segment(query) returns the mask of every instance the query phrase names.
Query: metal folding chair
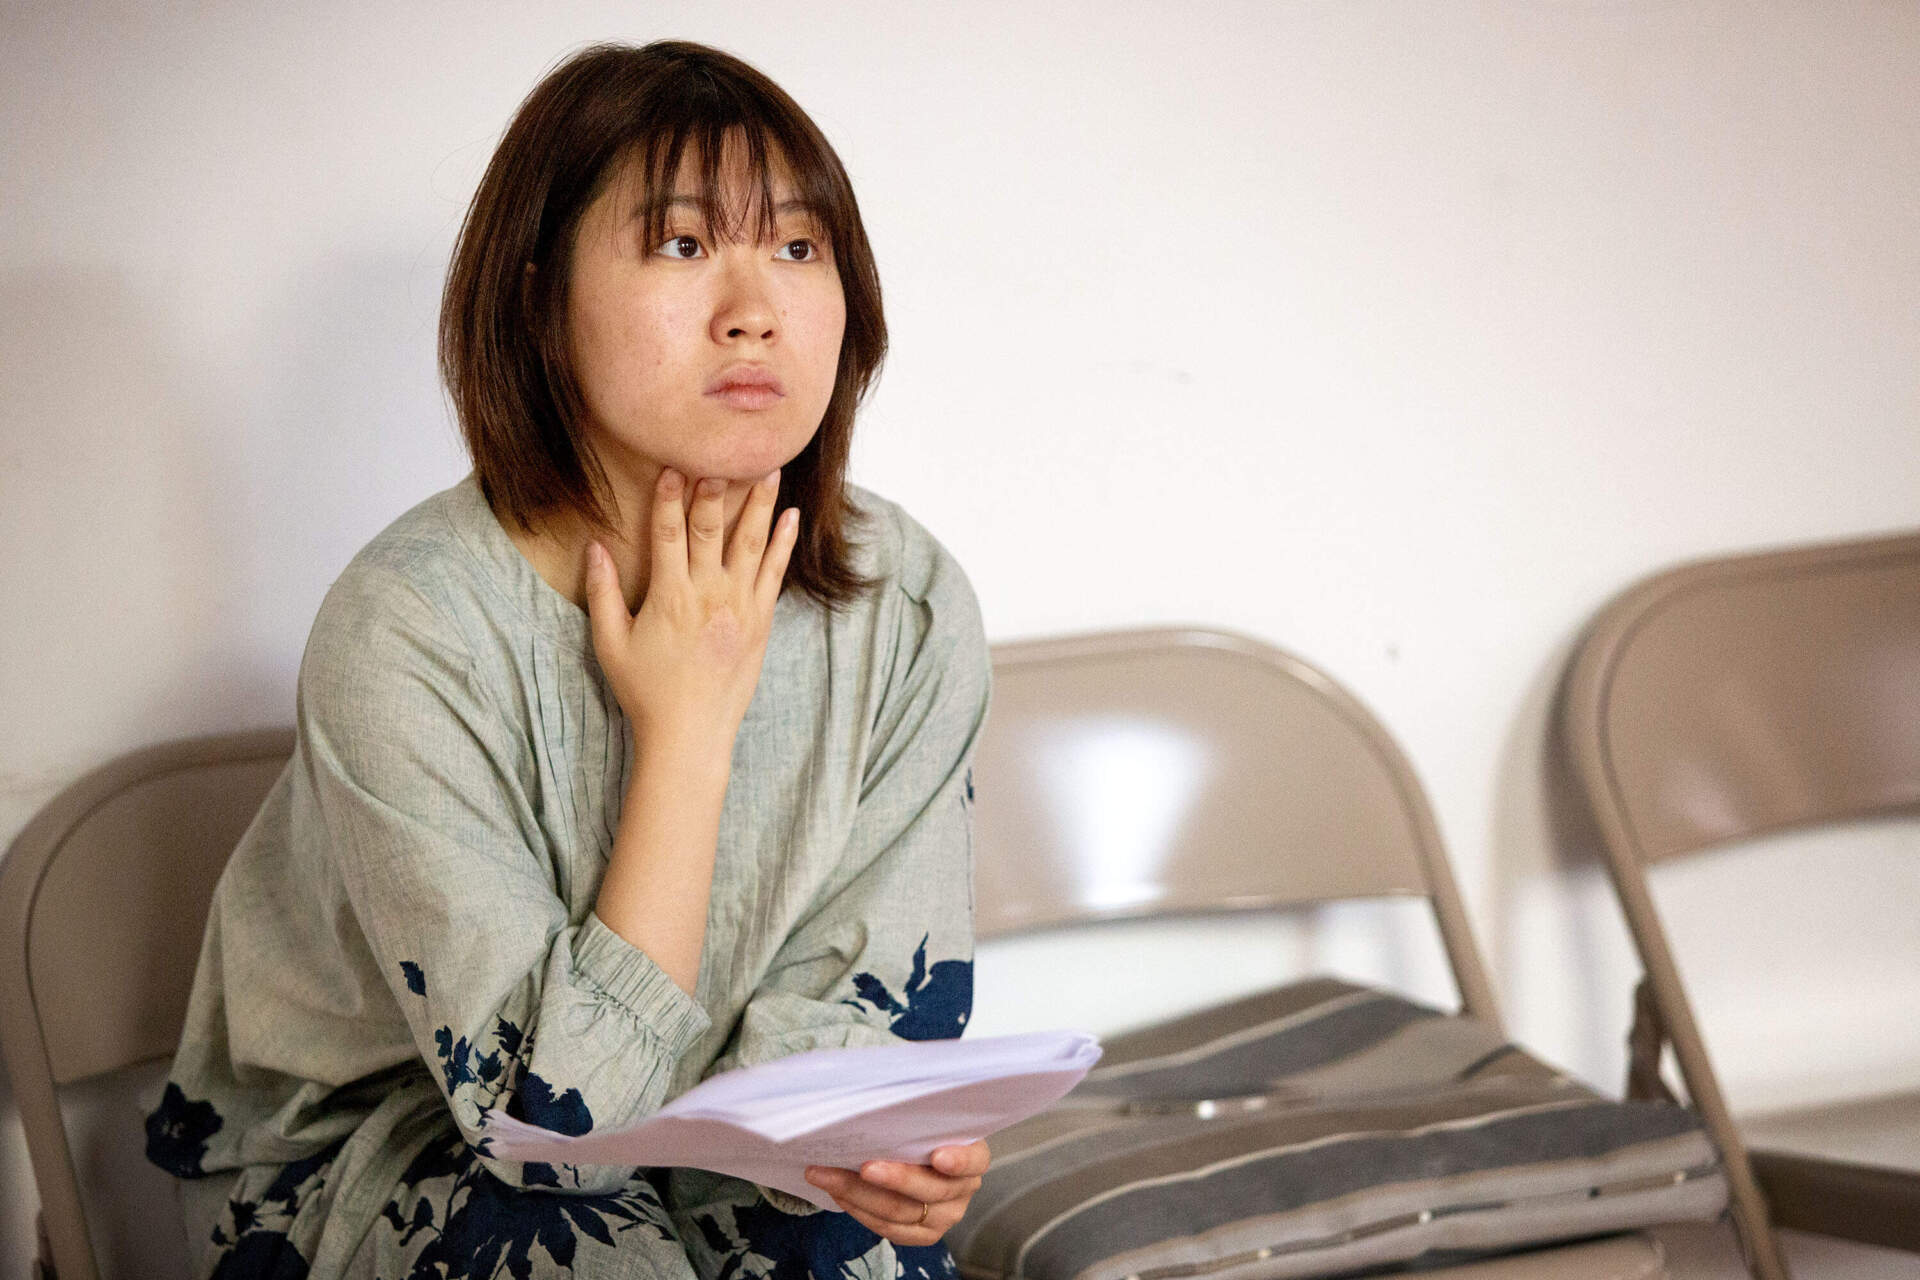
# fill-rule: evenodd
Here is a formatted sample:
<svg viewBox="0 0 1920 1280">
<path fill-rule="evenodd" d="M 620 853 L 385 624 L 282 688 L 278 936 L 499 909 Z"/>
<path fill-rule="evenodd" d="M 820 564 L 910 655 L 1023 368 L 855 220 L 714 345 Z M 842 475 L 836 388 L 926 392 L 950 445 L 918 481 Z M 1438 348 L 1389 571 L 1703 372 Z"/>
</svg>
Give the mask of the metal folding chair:
<svg viewBox="0 0 1920 1280">
<path fill-rule="evenodd" d="M 1609 869 L 1646 974 L 1638 996 L 1630 1092 L 1649 1097 L 1664 1089 L 1658 1070 L 1664 1046 L 1671 1044 L 1689 1096 L 1707 1123 L 1727 1165 L 1737 1226 L 1760 1273 L 1781 1274 L 1770 1223 L 1895 1248 L 1920 1250 L 1920 1172 L 1814 1155 L 1748 1150 L 1717 1079 L 1648 886 L 1650 868 L 1763 833 L 1917 810 L 1920 805 L 1920 536 L 1909 535 L 1707 560 L 1657 574 L 1628 589 L 1595 615 L 1572 660 L 1558 718 L 1561 739 L 1598 826 Z M 1875 1124 L 1904 1123 L 1920 1134 L 1920 1095 L 1876 1101 Z M 1837 1128 L 1849 1122 L 1849 1106 L 1815 1109 Z"/>
<path fill-rule="evenodd" d="M 170 1062 L 178 1043 L 213 888 L 231 852 L 293 751 L 293 730 L 275 729 L 171 742 L 127 754 L 80 778 L 46 805 L 16 837 L 0 867 L 0 942 L 10 959 L 0 966 L 0 1045 L 24 1127 L 40 1201 L 36 1280 L 100 1280 L 104 1259 L 111 1275 L 148 1278 L 184 1265 L 184 1244 L 170 1241 L 162 1224 L 179 1233 L 170 1176 L 137 1158 L 138 1129 L 125 1106 L 112 1132 L 68 1122 L 75 1095 L 113 1085 L 128 1070 Z M 117 1184 L 113 1203 L 82 1203 L 82 1170 Z M 134 1224 L 116 1232 L 115 1217 Z"/>
<path fill-rule="evenodd" d="M 998 644 L 994 649 L 994 701 L 976 757 L 976 933 L 983 938 L 1074 924 L 1206 912 L 1273 910 L 1341 900 L 1394 897 L 1422 899 L 1430 906 L 1465 1012 L 1498 1027 L 1494 998 L 1423 790 L 1392 736 L 1349 694 L 1309 663 L 1256 640 L 1215 630 L 1155 628 Z M 1645 1235 L 1633 1233 L 1432 1271 L 1455 1280 L 1540 1276 L 1564 1280 L 1664 1276 L 1662 1253 Z M 1118 801 L 1157 816 L 1151 837 L 1115 857 L 1112 814 L 1087 812 Z M 1121 770 L 1141 794 L 1118 799 L 1110 787 L 1088 788 L 1089 768 L 1112 768 L 1120 751 L 1138 752 L 1141 764 Z"/>
</svg>

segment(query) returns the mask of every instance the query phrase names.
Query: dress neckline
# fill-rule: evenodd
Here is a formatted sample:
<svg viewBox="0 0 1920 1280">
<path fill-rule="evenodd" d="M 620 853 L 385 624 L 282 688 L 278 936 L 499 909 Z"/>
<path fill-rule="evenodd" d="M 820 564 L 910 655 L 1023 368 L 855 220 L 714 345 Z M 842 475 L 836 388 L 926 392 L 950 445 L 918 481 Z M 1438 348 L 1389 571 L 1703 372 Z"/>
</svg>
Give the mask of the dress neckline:
<svg viewBox="0 0 1920 1280">
<path fill-rule="evenodd" d="M 446 516 L 457 537 L 485 571 L 482 576 L 531 627 L 560 647 L 591 657 L 593 652 L 589 614 L 548 584 L 510 537 L 481 492 L 475 473 L 471 471 L 449 490 Z"/>
<path fill-rule="evenodd" d="M 509 536 L 480 490 L 476 473 L 471 471 L 445 493 L 444 514 L 457 539 L 481 568 L 481 576 L 509 608 L 519 614 L 533 630 L 562 649 L 596 663 L 590 615 L 547 582 Z M 807 612 L 803 593 L 789 586 L 776 600 L 769 646 L 772 650 L 781 627 L 796 625 L 796 614 Z"/>
</svg>

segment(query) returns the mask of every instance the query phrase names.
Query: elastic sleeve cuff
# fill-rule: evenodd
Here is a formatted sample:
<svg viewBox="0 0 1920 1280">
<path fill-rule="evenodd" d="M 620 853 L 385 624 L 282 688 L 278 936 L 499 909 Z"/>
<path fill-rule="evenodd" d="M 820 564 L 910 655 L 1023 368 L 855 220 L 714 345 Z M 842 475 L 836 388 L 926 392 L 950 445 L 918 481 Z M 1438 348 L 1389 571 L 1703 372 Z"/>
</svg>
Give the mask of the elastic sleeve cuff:
<svg viewBox="0 0 1920 1280">
<path fill-rule="evenodd" d="M 667 1058 L 677 1061 L 711 1025 L 711 1016 L 647 955 L 603 923 L 596 913 L 589 912 L 574 941 L 574 967 L 579 974 L 626 1010 L 660 1041 Z"/>
</svg>

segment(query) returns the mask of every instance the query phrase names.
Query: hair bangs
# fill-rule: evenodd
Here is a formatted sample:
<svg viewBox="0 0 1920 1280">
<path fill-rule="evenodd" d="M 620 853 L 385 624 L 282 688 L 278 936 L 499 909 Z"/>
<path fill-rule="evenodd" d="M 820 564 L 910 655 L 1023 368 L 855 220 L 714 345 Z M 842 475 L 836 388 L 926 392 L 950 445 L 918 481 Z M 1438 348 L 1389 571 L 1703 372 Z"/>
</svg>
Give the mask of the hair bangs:
<svg viewBox="0 0 1920 1280">
<path fill-rule="evenodd" d="M 727 240 L 744 239 L 751 216 L 753 242 L 767 243 L 779 235 L 782 214 L 799 212 L 837 256 L 848 242 L 847 211 L 853 199 L 843 171 L 808 129 L 797 127 L 777 103 L 746 94 L 729 94 L 712 85 L 664 104 L 652 128 L 629 144 L 626 172 L 644 176 L 645 191 L 638 202 L 637 217 L 649 246 L 665 240 L 678 203 L 692 197 L 703 230 Z M 696 186 L 691 190 L 678 189 L 679 176 L 689 153 L 693 156 Z M 776 187 L 783 175 L 791 189 L 783 194 Z M 738 179 L 744 175 L 744 202 Z"/>
</svg>

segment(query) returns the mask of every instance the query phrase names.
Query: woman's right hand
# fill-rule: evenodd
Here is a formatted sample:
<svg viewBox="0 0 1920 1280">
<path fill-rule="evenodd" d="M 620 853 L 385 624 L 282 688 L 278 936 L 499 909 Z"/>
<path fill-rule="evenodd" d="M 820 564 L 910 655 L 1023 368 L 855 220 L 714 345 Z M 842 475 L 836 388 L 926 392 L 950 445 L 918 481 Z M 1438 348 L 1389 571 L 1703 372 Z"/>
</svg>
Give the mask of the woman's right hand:
<svg viewBox="0 0 1920 1280">
<path fill-rule="evenodd" d="M 687 504 L 685 477 L 668 467 L 657 479 L 650 522 L 648 586 L 638 614 L 628 612 L 617 572 L 599 542 L 589 543 L 586 591 L 595 654 L 641 744 L 701 742 L 728 753 L 756 687 L 774 610 L 797 534 L 799 511 L 790 507 L 777 523 L 770 523 L 778 491 L 778 470 L 753 483 L 725 553 L 724 480 L 702 479 Z"/>
</svg>

